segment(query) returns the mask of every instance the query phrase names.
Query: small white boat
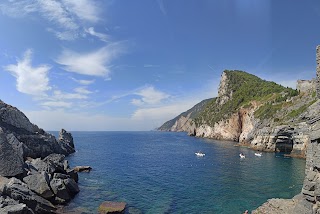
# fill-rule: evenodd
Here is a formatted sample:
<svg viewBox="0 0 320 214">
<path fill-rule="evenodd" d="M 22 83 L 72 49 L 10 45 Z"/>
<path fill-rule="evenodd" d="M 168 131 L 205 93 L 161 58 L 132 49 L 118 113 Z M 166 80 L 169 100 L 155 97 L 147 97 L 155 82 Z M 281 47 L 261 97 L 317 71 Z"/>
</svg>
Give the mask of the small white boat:
<svg viewBox="0 0 320 214">
<path fill-rule="evenodd" d="M 196 152 L 195 155 L 199 157 L 201 157 L 205 156 L 205 154 L 201 152 Z"/>
<path fill-rule="evenodd" d="M 255 156 L 257 156 L 261 157 L 262 155 L 262 153 L 255 153 Z"/>
<path fill-rule="evenodd" d="M 241 153 L 239 154 L 240 158 L 245 158 L 245 155 Z"/>
</svg>

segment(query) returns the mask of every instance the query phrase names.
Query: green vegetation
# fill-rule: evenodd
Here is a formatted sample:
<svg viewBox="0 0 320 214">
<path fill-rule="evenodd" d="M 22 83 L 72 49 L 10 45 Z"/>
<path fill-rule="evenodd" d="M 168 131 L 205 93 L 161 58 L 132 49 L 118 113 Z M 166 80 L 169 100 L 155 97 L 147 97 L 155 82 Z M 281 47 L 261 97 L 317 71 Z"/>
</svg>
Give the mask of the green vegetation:
<svg viewBox="0 0 320 214">
<path fill-rule="evenodd" d="M 264 103 L 268 103 L 259 108 L 258 113 L 255 115 L 261 118 L 269 118 L 273 116 L 275 112 L 281 108 L 281 104 L 280 103 L 294 96 L 298 95 L 298 91 L 293 89 L 284 87 L 276 83 L 263 80 L 254 75 L 241 71 L 236 70 L 234 71 L 227 70 L 223 72 L 225 72 L 227 76 L 228 82 L 227 81 L 226 95 L 232 95 L 232 98 L 222 105 L 219 104 L 219 97 L 217 102 L 216 99 L 209 102 L 201 113 L 194 119 L 197 125 L 202 124 L 206 124 L 213 126 L 217 122 L 223 119 L 227 118 L 232 114 L 236 112 L 242 105 L 247 107 L 251 105 L 250 102 L 254 100 Z"/>
<path fill-rule="evenodd" d="M 310 102 L 302 106 L 296 110 L 292 110 L 287 116 L 287 118 L 294 118 L 298 116 L 302 113 L 307 110 L 308 107 L 312 105 L 312 104 L 316 102 L 316 99 L 315 99 Z"/>
</svg>

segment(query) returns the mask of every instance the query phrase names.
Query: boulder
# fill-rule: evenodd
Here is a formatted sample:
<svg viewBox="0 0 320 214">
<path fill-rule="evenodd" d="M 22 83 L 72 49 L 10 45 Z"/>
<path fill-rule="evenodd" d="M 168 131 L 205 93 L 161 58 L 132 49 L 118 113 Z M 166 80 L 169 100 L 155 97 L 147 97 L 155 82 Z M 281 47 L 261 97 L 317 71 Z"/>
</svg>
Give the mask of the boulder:
<svg viewBox="0 0 320 214">
<path fill-rule="evenodd" d="M 21 181 L 15 178 L 11 178 L 9 182 L 5 185 L 4 189 L 3 194 L 8 196 L 14 200 L 26 205 L 29 208 L 36 213 L 51 214 L 55 213 L 56 207 L 47 200 L 41 197 L 29 189 L 27 185 Z"/>
<path fill-rule="evenodd" d="M 66 178 L 68 179 L 64 179 L 63 181 L 69 193 L 72 197 L 76 195 L 80 191 L 78 185 L 75 181 L 76 180 L 74 180 L 70 178 Z"/>
<path fill-rule="evenodd" d="M 23 167 L 24 163 L 22 154 L 17 152 L 8 141 L 6 133 L 5 133 L 1 127 L 0 128 L 0 175 L 3 176 L 7 176 L 11 177 L 12 176 L 16 176 L 23 173 Z M 9 138 L 10 139 L 14 140 L 15 139 Z"/>
<path fill-rule="evenodd" d="M 49 176 L 46 172 L 42 172 L 40 173 L 32 174 L 27 176 L 23 178 L 23 180 L 27 185 L 29 188 L 30 189 L 38 194 L 42 197 L 46 199 L 51 199 L 54 195 L 48 183 L 49 183 Z"/>
<path fill-rule="evenodd" d="M 127 204 L 124 202 L 119 202 L 105 201 L 99 206 L 98 211 L 99 214 L 120 214 L 124 213 L 125 209 Z"/>
<path fill-rule="evenodd" d="M 75 168 L 74 166 L 74 171 L 77 172 L 90 172 L 92 168 L 89 166 L 76 166 Z"/>
<path fill-rule="evenodd" d="M 71 197 L 62 179 L 57 178 L 53 178 L 50 182 L 50 185 L 55 195 L 54 202 L 58 204 L 64 204 L 71 200 Z"/>
<path fill-rule="evenodd" d="M 4 208 L 0 208 L 0 213 L 9 214 L 36 214 L 33 211 L 24 204 L 20 203 L 16 204 L 15 204 L 3 207 Z"/>
<path fill-rule="evenodd" d="M 76 182 L 78 183 L 78 173 L 73 169 L 67 169 L 67 173 L 70 177 L 71 178 Z"/>
<path fill-rule="evenodd" d="M 51 154 L 49 155 L 43 159 L 37 158 L 38 159 L 33 159 L 29 158 L 26 162 L 27 167 L 29 171 L 34 172 L 32 171 L 38 172 L 46 171 L 48 174 L 52 174 L 56 172 L 65 173 L 66 173 L 65 168 L 65 162 L 64 160 L 65 156 L 60 154 Z"/>
</svg>

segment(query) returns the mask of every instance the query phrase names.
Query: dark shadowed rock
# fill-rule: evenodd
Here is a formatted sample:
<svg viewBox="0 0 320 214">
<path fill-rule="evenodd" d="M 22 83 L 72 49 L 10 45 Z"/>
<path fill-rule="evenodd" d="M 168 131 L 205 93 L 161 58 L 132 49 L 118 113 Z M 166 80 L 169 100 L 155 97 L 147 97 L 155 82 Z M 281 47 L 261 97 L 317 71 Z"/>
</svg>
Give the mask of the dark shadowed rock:
<svg viewBox="0 0 320 214">
<path fill-rule="evenodd" d="M 78 183 L 78 173 L 73 169 L 69 169 L 68 168 L 67 173 L 70 177 L 71 178 L 76 182 Z"/>
<path fill-rule="evenodd" d="M 99 206 L 98 211 L 99 214 L 120 214 L 124 213 L 125 209 L 127 204 L 124 202 L 119 202 L 105 201 Z"/>
<path fill-rule="evenodd" d="M 0 175 L 3 176 L 15 176 L 23 173 L 23 164 L 24 166 L 23 158 L 22 154 L 17 152 L 8 141 L 6 135 L 0 127 Z"/>
<path fill-rule="evenodd" d="M 51 214 L 55 213 L 56 207 L 50 203 L 50 202 L 43 198 L 38 195 L 29 189 L 27 185 L 21 181 L 15 178 L 11 178 L 9 182 L 5 185 L 4 189 L 3 194 L 8 196 L 14 200 L 19 202 L 20 203 L 25 204 L 36 213 Z"/>
<path fill-rule="evenodd" d="M 78 193 L 79 193 L 80 190 L 79 189 L 78 185 L 75 180 L 74 180 L 70 178 L 66 178 L 68 179 L 64 179 L 63 181 L 69 193 L 72 197 Z"/>
<path fill-rule="evenodd" d="M 17 214 L 34 214 L 34 212 L 24 204 L 18 202 L 14 200 L 7 196 L 1 196 L 0 199 L 0 213 Z"/>
<path fill-rule="evenodd" d="M 55 203 L 60 204 L 64 204 L 71 200 L 71 197 L 62 179 L 57 178 L 53 178 L 50 182 L 50 185 L 55 195 Z"/>
<path fill-rule="evenodd" d="M 50 188 L 49 183 L 49 176 L 46 172 L 42 171 L 44 172 L 28 175 L 28 176 L 23 178 L 23 180 L 31 190 L 32 190 L 38 194 L 42 197 L 46 199 L 51 199 L 54 195 Z"/>
</svg>

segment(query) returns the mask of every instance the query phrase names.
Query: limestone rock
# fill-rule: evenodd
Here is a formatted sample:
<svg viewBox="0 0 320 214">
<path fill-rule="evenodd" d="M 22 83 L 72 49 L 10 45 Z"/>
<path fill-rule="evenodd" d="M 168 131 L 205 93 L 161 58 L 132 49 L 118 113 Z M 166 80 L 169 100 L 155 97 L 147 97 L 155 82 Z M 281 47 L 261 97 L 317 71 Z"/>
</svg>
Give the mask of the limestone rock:
<svg viewBox="0 0 320 214">
<path fill-rule="evenodd" d="M 119 202 L 105 201 L 99 206 L 98 211 L 99 214 L 120 214 L 124 213 L 126 207 L 126 203 L 124 202 Z"/>
</svg>

